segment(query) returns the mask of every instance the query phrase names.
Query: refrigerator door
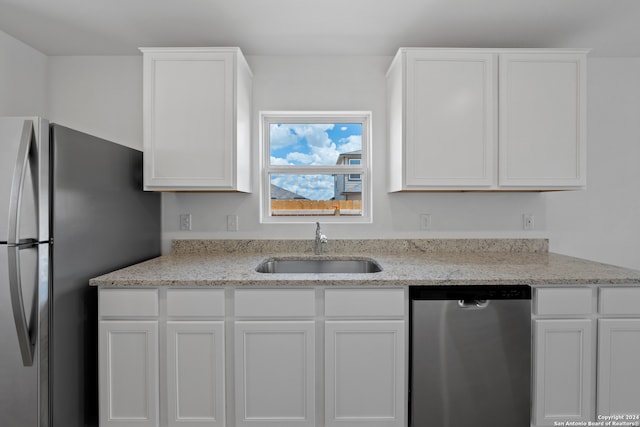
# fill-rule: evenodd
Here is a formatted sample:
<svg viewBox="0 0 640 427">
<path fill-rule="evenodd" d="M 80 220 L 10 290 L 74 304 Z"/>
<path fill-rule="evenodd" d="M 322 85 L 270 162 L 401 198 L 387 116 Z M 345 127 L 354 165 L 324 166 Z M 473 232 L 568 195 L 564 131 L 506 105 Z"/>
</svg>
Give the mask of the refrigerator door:
<svg viewBox="0 0 640 427">
<path fill-rule="evenodd" d="M 9 242 L 14 243 L 34 241 L 48 241 L 49 236 L 48 205 L 48 186 L 49 150 L 48 121 L 38 118 L 0 117 L 0 244 Z"/>
<path fill-rule="evenodd" d="M 160 194 L 142 191 L 142 152 L 54 124 L 52 128 L 52 201 L 53 213 L 51 231 L 53 239 L 52 250 L 52 360 L 51 367 L 53 374 L 52 399 L 53 427 L 90 427 L 98 424 L 97 349 L 97 289 L 87 285 L 90 278 L 160 255 Z"/>
<path fill-rule="evenodd" d="M 0 426 L 48 427 L 48 387 L 47 383 L 48 365 L 48 316 L 47 301 L 48 285 L 47 274 L 48 264 L 45 258 L 42 263 L 44 271 L 40 270 L 39 256 L 48 257 L 48 244 L 17 246 L 0 245 Z M 24 311 L 34 348 L 32 364 L 25 367 L 14 320 L 14 314 L 17 309 L 12 302 L 10 283 L 10 258 L 17 258 L 20 269 L 18 273 L 22 283 L 21 292 Z"/>
</svg>

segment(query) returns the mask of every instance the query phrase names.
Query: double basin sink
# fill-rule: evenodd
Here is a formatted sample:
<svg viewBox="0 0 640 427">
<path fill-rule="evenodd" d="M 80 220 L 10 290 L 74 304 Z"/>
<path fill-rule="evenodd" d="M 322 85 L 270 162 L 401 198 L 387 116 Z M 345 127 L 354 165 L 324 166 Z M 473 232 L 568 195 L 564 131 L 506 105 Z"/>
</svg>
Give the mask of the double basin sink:
<svg viewBox="0 0 640 427">
<path fill-rule="evenodd" d="M 319 259 L 307 258 L 270 258 L 265 260 L 256 267 L 256 271 L 260 273 L 274 273 L 331 274 L 345 274 L 374 273 L 382 271 L 382 267 L 375 261 L 371 259 L 363 258 L 327 259 L 323 258 Z"/>
</svg>

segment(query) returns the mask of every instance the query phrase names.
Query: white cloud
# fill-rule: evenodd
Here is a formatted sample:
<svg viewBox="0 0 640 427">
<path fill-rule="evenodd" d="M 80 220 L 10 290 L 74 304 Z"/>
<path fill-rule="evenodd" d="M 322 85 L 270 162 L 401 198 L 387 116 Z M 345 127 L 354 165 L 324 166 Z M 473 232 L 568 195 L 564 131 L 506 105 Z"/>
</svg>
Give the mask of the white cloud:
<svg viewBox="0 0 640 427">
<path fill-rule="evenodd" d="M 273 150 L 290 147 L 291 151 L 286 155 L 286 163 L 284 159 L 271 160 L 271 164 L 285 165 L 286 164 L 302 164 L 308 165 L 329 164 L 335 164 L 340 153 L 337 149 L 334 140 L 333 142 L 326 131 L 334 129 L 335 124 L 278 124 L 272 126 L 270 132 L 270 143 Z M 298 145 L 304 139 L 310 152 L 294 151 L 296 145 Z"/>
<path fill-rule="evenodd" d="M 333 196 L 333 176 L 329 175 L 274 175 L 271 182 L 275 185 L 303 196 L 312 200 L 330 200 Z"/>
<path fill-rule="evenodd" d="M 338 152 L 343 153 L 350 152 L 360 150 L 362 149 L 362 135 L 351 135 L 346 138 L 340 139 L 338 147 Z"/>
<path fill-rule="evenodd" d="M 288 164 L 303 164 L 307 165 L 313 163 L 316 157 L 312 154 L 307 154 L 299 152 L 293 152 L 287 154 L 287 159 L 290 163 Z"/>
<path fill-rule="evenodd" d="M 270 146 L 275 149 L 297 144 L 301 140 L 301 136 L 296 134 L 292 133 L 292 128 L 288 126 L 279 124 L 271 125 L 270 134 Z"/>
<path fill-rule="evenodd" d="M 289 165 L 290 163 L 285 159 L 272 156 L 270 156 L 270 164 L 273 165 Z"/>
<path fill-rule="evenodd" d="M 306 138 L 307 142 L 310 147 L 324 147 L 329 146 L 334 143 L 329 137 L 326 131 L 333 129 L 334 125 L 332 124 L 302 124 L 300 125 L 293 125 L 292 128 L 300 137 Z"/>
</svg>

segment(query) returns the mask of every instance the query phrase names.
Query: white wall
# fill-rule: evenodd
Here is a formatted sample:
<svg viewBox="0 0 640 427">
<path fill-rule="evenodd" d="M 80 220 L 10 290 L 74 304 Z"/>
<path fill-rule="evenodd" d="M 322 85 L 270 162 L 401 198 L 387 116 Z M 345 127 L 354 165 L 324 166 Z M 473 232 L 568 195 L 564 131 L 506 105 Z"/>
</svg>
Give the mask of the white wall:
<svg viewBox="0 0 640 427">
<path fill-rule="evenodd" d="M 142 56 L 51 56 L 49 60 L 48 87 L 48 117 L 50 121 L 88 133 L 123 145 L 142 150 Z"/>
<path fill-rule="evenodd" d="M 550 238 L 550 247 L 552 251 L 604 262 L 640 269 L 640 58 L 590 58 L 588 71 L 588 190 L 568 193 L 548 193 L 547 198 L 547 226 Z"/>
<path fill-rule="evenodd" d="M 45 55 L 5 33 L 0 30 L 0 116 L 46 116 L 46 89 L 47 59 Z"/>
<path fill-rule="evenodd" d="M 373 112 L 373 149 L 374 223 L 370 225 L 326 225 L 324 229 L 330 238 L 416 237 L 549 237 L 552 251 L 640 269 L 640 72 L 640 59 L 589 58 L 588 83 L 588 191 L 541 193 L 508 193 L 388 194 L 385 190 L 386 165 L 385 72 L 392 57 L 304 57 L 284 56 L 280 57 L 249 57 L 248 61 L 254 73 L 254 118 L 259 110 L 318 109 L 346 109 L 369 110 Z M 141 147 L 141 57 L 51 57 L 49 66 L 50 115 L 57 121 L 130 146 Z M 165 251 L 173 238 L 312 238 L 312 225 L 259 225 L 259 194 L 197 193 L 166 193 L 163 198 L 163 238 Z M 190 212 L 193 216 L 193 232 L 178 231 L 178 216 Z M 535 214 L 536 231 L 523 232 L 521 215 L 526 212 Z M 419 231 L 419 213 L 432 213 L 433 231 Z M 230 214 L 239 215 L 240 232 L 226 232 L 226 217 Z M 258 165 L 257 127 L 254 123 L 254 165 Z M 257 173 L 254 177 L 254 188 L 259 188 Z"/>
</svg>

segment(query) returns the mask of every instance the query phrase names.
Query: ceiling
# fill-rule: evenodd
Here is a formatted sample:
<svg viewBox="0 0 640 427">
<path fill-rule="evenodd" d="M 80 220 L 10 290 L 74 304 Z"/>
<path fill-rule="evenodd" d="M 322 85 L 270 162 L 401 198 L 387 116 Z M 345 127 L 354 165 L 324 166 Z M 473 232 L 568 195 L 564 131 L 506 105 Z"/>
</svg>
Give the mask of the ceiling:
<svg viewBox="0 0 640 427">
<path fill-rule="evenodd" d="M 393 55 L 400 46 L 458 47 L 529 47 L 592 48 L 592 56 L 640 56 L 640 1 L 636 0 L 0 0 L 0 29 L 48 55 L 138 55 L 137 46 L 240 46 L 246 55 Z"/>
</svg>

